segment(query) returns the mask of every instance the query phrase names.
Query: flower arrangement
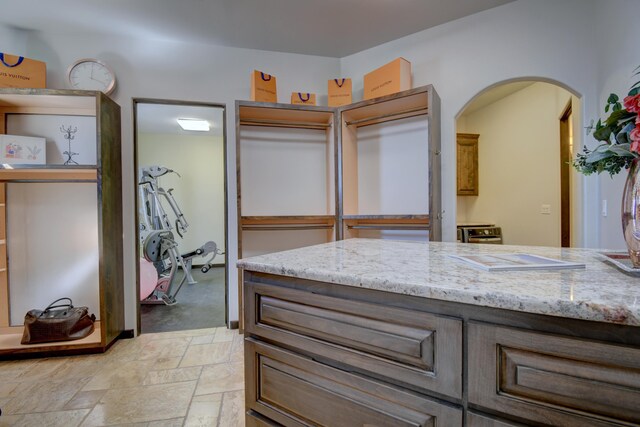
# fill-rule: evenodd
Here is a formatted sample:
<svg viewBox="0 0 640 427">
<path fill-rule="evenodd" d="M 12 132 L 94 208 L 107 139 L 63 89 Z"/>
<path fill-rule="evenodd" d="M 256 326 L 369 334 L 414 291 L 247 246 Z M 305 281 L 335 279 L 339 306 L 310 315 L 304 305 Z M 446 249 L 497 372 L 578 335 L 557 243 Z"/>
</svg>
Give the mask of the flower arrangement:
<svg viewBox="0 0 640 427">
<path fill-rule="evenodd" d="M 633 160 L 640 157 L 640 80 L 633 85 L 621 104 L 616 94 L 610 94 L 605 107 L 605 113 L 612 112 L 603 122 L 601 118 L 595 126 L 588 129 L 593 131 L 594 138 L 603 143 L 590 151 L 585 145 L 582 153 L 577 154 L 572 164 L 578 171 L 586 175 L 606 171 L 612 176 L 630 167 Z M 640 66 L 634 70 L 634 76 L 640 74 Z"/>
</svg>

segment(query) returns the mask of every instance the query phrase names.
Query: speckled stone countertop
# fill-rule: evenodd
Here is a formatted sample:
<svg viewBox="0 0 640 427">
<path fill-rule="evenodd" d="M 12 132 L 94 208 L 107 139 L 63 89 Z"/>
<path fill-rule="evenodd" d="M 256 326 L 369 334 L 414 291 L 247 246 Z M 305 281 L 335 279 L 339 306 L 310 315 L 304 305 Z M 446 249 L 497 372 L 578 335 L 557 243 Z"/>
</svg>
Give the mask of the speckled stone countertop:
<svg viewBox="0 0 640 427">
<path fill-rule="evenodd" d="M 247 270 L 301 278 L 428 298 L 562 317 L 629 325 L 640 326 L 640 277 L 629 276 L 603 261 L 597 250 L 521 246 L 465 244 L 438 242 L 430 243 L 365 239 L 349 239 L 341 241 L 248 258 L 238 261 L 238 267 Z M 525 253 L 587 264 L 584 269 L 511 271 L 482 271 L 447 255 L 505 254 L 506 253 Z"/>
</svg>

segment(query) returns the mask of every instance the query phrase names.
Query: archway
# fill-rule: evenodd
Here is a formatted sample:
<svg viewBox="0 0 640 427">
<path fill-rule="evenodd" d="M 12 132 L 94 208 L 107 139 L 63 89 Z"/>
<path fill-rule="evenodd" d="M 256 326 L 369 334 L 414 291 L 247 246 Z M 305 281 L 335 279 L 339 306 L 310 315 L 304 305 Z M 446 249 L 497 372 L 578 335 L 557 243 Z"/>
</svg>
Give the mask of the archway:
<svg viewBox="0 0 640 427">
<path fill-rule="evenodd" d="M 502 242 L 506 244 L 549 246 L 582 246 L 581 226 L 582 222 L 580 188 L 580 180 L 569 164 L 573 154 L 582 144 L 580 132 L 581 101 L 578 93 L 560 82 L 541 78 L 519 78 L 493 84 L 472 97 L 456 116 L 457 152 L 457 223 L 459 227 L 492 226 L 501 228 Z M 458 233 L 464 237 L 470 233 Z M 472 146 L 477 138 L 477 147 Z"/>
</svg>

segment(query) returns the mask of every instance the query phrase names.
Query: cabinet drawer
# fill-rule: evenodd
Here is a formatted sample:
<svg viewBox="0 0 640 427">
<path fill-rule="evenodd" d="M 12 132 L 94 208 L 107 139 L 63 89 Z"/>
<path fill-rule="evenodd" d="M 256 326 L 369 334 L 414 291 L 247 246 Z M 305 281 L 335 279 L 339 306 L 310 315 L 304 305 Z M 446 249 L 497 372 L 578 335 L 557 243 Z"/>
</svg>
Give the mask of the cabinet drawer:
<svg viewBox="0 0 640 427">
<path fill-rule="evenodd" d="M 467 412 L 466 423 L 466 427 L 519 427 L 523 425 L 514 423 L 503 420 L 496 419 L 491 417 L 476 413 L 472 412 Z"/>
<path fill-rule="evenodd" d="M 554 425 L 573 426 L 602 426 L 620 422 L 640 423 L 640 349 L 583 340 L 477 323 L 469 323 L 469 402 L 523 418 Z"/>
<path fill-rule="evenodd" d="M 274 422 L 262 416 L 254 411 L 250 410 L 246 412 L 245 427 L 280 427 L 281 425 Z"/>
<path fill-rule="evenodd" d="M 248 337 L 245 341 L 245 376 L 247 409 L 255 411 L 284 426 L 368 426 L 385 427 L 462 426 L 461 410 L 373 380 L 319 363 L 310 359 Z"/>
<path fill-rule="evenodd" d="M 283 287 L 245 282 L 245 299 L 246 332 L 292 347 L 326 360 L 338 361 L 342 369 L 355 371 L 387 381 L 421 390 L 430 390 L 456 398 L 461 398 L 462 380 L 462 324 L 460 320 L 442 317 L 428 313 L 327 296 Z"/>
</svg>

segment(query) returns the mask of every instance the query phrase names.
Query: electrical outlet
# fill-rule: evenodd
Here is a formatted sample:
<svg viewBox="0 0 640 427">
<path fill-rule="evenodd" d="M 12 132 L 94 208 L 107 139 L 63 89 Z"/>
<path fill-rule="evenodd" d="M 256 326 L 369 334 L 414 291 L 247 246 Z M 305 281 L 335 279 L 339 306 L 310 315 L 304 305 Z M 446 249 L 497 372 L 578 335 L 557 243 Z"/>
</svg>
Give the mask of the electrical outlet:
<svg viewBox="0 0 640 427">
<path fill-rule="evenodd" d="M 602 215 L 603 217 L 607 217 L 608 213 L 608 204 L 607 199 L 603 199 L 602 202 Z"/>
<path fill-rule="evenodd" d="M 541 209 L 540 213 L 544 215 L 550 215 L 551 213 L 551 206 L 547 204 L 543 204 L 542 206 L 541 204 Z"/>
</svg>

